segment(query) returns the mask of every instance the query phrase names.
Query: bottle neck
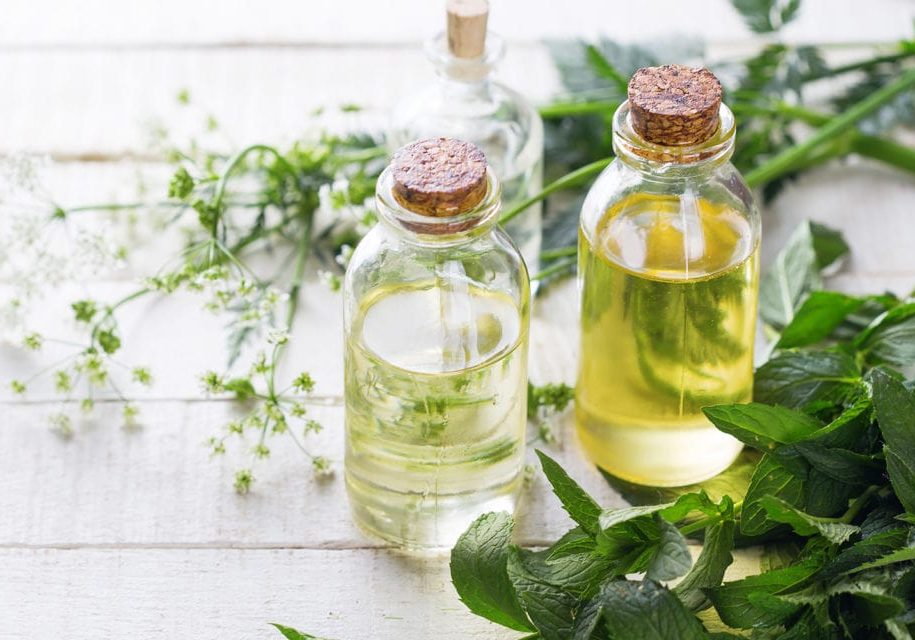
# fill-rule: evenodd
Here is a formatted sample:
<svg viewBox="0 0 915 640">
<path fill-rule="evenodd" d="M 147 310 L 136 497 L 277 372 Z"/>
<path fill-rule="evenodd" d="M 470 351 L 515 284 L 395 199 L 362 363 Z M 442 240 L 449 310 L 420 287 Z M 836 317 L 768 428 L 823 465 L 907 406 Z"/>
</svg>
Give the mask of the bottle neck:
<svg viewBox="0 0 915 640">
<path fill-rule="evenodd" d="M 381 223 L 414 244 L 452 246 L 469 242 L 491 231 L 496 225 L 501 207 L 501 185 L 491 170 L 487 170 L 486 179 L 486 193 L 482 200 L 471 209 L 446 216 L 433 216 L 422 214 L 409 210 L 398 202 L 394 195 L 394 180 L 390 166 L 381 173 L 376 186 L 376 205 Z"/>
<path fill-rule="evenodd" d="M 719 112 L 719 127 L 707 140 L 694 145 L 668 146 L 649 142 L 639 135 L 632 126 L 628 101 L 621 103 L 613 117 L 613 147 L 617 158 L 632 168 L 649 177 L 661 180 L 701 179 L 729 161 L 734 149 L 736 127 L 733 114 L 727 106 L 722 103 Z"/>
<path fill-rule="evenodd" d="M 449 51 L 446 33 L 439 33 L 425 43 L 425 52 L 441 81 L 449 91 L 473 93 L 487 92 L 496 66 L 504 56 L 505 50 L 504 40 L 496 34 L 487 32 L 485 52 L 478 58 L 459 58 Z"/>
</svg>

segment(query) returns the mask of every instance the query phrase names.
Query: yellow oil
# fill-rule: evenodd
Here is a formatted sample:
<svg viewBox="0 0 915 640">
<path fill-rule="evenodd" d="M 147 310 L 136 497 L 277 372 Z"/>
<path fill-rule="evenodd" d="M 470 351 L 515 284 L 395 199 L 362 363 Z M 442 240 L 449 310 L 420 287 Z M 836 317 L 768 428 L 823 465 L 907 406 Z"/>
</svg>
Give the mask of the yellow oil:
<svg viewBox="0 0 915 640">
<path fill-rule="evenodd" d="M 576 394 L 576 414 L 579 436 L 590 458 L 610 473 L 631 482 L 656 486 L 679 486 L 706 479 L 726 468 L 740 451 L 740 443 L 716 430 L 703 415 L 700 408 L 713 404 L 750 401 L 752 394 L 753 352 L 758 282 L 758 246 L 749 223 L 743 215 L 727 206 L 687 195 L 678 197 L 638 193 L 614 204 L 604 213 L 593 234 L 580 233 L 579 269 L 582 299 L 581 361 Z"/>
<path fill-rule="evenodd" d="M 363 301 L 352 323 L 346 344 L 345 371 L 346 484 L 354 520 L 367 532 L 406 548 L 450 547 L 473 520 L 489 510 L 513 510 L 521 483 L 526 422 L 527 313 L 505 294 L 494 293 L 468 283 L 443 288 L 439 283 L 431 281 L 378 288 Z"/>
</svg>

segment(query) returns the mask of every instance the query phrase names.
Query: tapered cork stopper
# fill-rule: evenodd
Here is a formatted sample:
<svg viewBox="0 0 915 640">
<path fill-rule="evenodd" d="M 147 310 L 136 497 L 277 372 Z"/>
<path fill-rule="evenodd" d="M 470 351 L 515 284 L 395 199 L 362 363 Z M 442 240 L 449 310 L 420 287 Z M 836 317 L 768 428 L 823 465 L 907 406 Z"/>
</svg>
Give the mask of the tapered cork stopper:
<svg viewBox="0 0 915 640">
<path fill-rule="evenodd" d="M 714 134 L 718 126 L 722 92 L 720 82 L 709 70 L 702 68 L 691 68 L 679 65 L 640 68 L 632 77 L 628 86 L 631 125 L 641 137 L 654 144 L 669 146 L 695 145 L 705 141 Z"/>
<path fill-rule="evenodd" d="M 471 210 L 483 200 L 487 191 L 486 169 L 487 165 L 484 154 L 475 145 L 455 139 L 442 137 L 417 141 L 399 149 L 392 157 L 393 196 L 400 205 L 417 214 L 434 217 L 451 217 Z"/>
<path fill-rule="evenodd" d="M 464 59 L 472 59 L 481 57 L 485 51 L 486 34 L 489 9 L 488 0 L 447 0 L 447 40 L 450 53 L 456 57 Z"/>
</svg>

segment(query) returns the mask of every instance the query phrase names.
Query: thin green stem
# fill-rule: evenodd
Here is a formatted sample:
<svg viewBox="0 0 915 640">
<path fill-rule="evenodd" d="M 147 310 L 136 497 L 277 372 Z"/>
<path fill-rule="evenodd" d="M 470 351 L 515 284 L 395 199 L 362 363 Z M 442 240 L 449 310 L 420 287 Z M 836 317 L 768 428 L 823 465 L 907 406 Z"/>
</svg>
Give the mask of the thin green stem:
<svg viewBox="0 0 915 640">
<path fill-rule="evenodd" d="M 564 247 L 550 250 L 542 251 L 539 255 L 540 259 L 545 261 L 560 258 L 577 255 L 577 247 L 573 245 L 573 246 Z"/>
<path fill-rule="evenodd" d="M 620 104 L 618 102 L 606 101 L 584 101 L 576 102 L 559 102 L 546 105 L 539 108 L 539 112 L 542 118 L 547 119 L 557 119 L 565 117 L 598 114 L 613 114 Z"/>
<path fill-rule="evenodd" d="M 531 280 L 542 280 L 558 273 L 564 272 L 572 266 L 576 264 L 577 259 L 573 257 L 559 260 L 553 265 L 542 270 L 531 277 Z"/>
<path fill-rule="evenodd" d="M 548 185 L 539 193 L 523 201 L 503 214 L 500 219 L 500 223 L 504 224 L 516 217 L 532 205 L 543 200 L 553 193 L 579 185 L 599 173 L 610 164 L 613 158 L 605 158 L 586 165 L 561 177 Z"/>
<path fill-rule="evenodd" d="M 894 53 L 878 56 L 823 70 L 809 73 L 802 77 L 802 81 L 806 82 L 830 77 L 856 71 L 865 70 L 880 64 L 893 63 L 901 61 L 911 57 L 915 57 L 915 50 L 902 50 Z"/>
<path fill-rule="evenodd" d="M 803 142 L 786 150 L 747 174 L 746 179 L 749 185 L 753 187 L 762 185 L 796 168 L 804 158 L 820 145 L 838 136 L 852 127 L 858 122 L 892 99 L 915 86 L 915 68 L 901 75 L 894 81 L 878 90 L 843 113 L 831 119 Z"/>
<path fill-rule="evenodd" d="M 866 505 L 883 487 L 875 485 L 872 485 L 865 490 L 850 506 L 846 513 L 838 521 L 847 524 L 852 523 Z"/>
</svg>

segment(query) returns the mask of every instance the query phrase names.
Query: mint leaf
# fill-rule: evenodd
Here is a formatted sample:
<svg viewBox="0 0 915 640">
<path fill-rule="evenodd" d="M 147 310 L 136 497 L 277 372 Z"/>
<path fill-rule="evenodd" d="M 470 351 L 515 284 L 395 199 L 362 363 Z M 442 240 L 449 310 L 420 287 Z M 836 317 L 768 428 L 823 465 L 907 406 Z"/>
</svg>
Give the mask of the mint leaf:
<svg viewBox="0 0 915 640">
<path fill-rule="evenodd" d="M 775 496 L 792 505 L 799 506 L 803 505 L 805 482 L 803 478 L 794 474 L 772 456 L 766 455 L 759 463 L 751 479 L 741 512 L 740 531 L 747 536 L 761 535 L 779 524 L 770 519 L 761 501 L 765 496 Z"/>
<path fill-rule="evenodd" d="M 484 514 L 478 518 L 458 540 L 452 551 L 450 564 L 452 581 L 461 600 L 473 612 L 498 624 L 520 631 L 535 631 L 521 606 L 507 572 L 507 567 L 513 522 L 509 514 L 501 512 Z"/>
<path fill-rule="evenodd" d="M 646 578 L 657 581 L 668 581 L 682 576 L 688 572 L 692 564 L 692 560 L 686 540 L 677 527 L 656 513 L 655 518 L 659 526 L 660 534 L 660 539 L 646 570 Z"/>
<path fill-rule="evenodd" d="M 555 494 L 561 502 L 564 508 L 575 522 L 580 525 L 585 532 L 594 535 L 600 530 L 599 520 L 602 509 L 565 471 L 560 465 L 541 451 L 537 451 L 544 474 L 550 483 Z"/>
<path fill-rule="evenodd" d="M 543 574 L 545 566 L 541 559 L 535 553 L 512 546 L 509 550 L 507 562 L 507 573 L 524 609 L 543 640 L 565 640 L 571 633 L 577 598 L 564 590 Z"/>
<path fill-rule="evenodd" d="M 312 635 L 301 632 L 293 628 L 274 623 L 269 623 L 274 627 L 286 638 L 289 640 L 322 640 L 322 639 Z"/>
<path fill-rule="evenodd" d="M 819 223 L 810 221 L 809 223 L 812 240 L 816 256 L 817 265 L 821 270 L 831 266 L 850 252 L 850 248 L 840 231 Z"/>
<path fill-rule="evenodd" d="M 603 616 L 603 604 L 599 594 L 585 602 L 575 615 L 572 631 L 569 640 L 591 640 L 599 625 Z"/>
<path fill-rule="evenodd" d="M 862 486 L 881 482 L 884 470 L 882 462 L 873 456 L 858 453 L 845 449 L 826 447 L 814 441 L 808 442 L 801 441 L 797 443 L 781 447 L 775 451 L 775 455 L 781 460 L 786 456 L 800 456 L 808 462 L 811 468 L 837 482 Z"/>
<path fill-rule="evenodd" d="M 712 526 L 706 531 L 702 550 L 691 570 L 675 588 L 674 592 L 687 608 L 695 612 L 705 609 L 711 604 L 703 590 L 720 585 L 727 568 L 733 561 L 732 551 L 734 544 L 735 520 L 727 519 Z"/>
<path fill-rule="evenodd" d="M 761 498 L 760 503 L 767 513 L 769 518 L 777 522 L 788 524 L 798 535 L 807 536 L 819 534 L 834 544 L 843 544 L 853 535 L 860 532 L 859 527 L 829 519 L 810 515 L 774 496 L 768 495 Z"/>
<path fill-rule="evenodd" d="M 708 635 L 703 626 L 668 589 L 650 580 L 640 582 L 618 581 L 605 584 L 600 593 L 600 599 L 603 609 L 603 618 L 610 638 L 629 638 L 641 640 L 706 640 Z"/>
<path fill-rule="evenodd" d="M 745 578 L 704 590 L 724 623 L 735 628 L 770 627 L 779 624 L 791 614 L 781 610 L 775 612 L 760 600 L 763 595 L 784 592 L 802 583 L 816 572 L 819 567 L 819 559 L 811 558 L 792 566 Z M 800 605 L 792 606 L 792 611 L 799 609 Z"/>
<path fill-rule="evenodd" d="M 778 445 L 800 440 L 814 433 L 822 427 L 821 423 L 808 415 L 780 406 L 775 406 L 759 403 L 718 405 L 703 408 L 703 412 L 719 430 L 732 435 L 743 443 L 763 451 L 774 449 Z"/>
<path fill-rule="evenodd" d="M 865 299 L 831 291 L 813 291 L 804 301 L 789 324 L 784 328 L 776 347 L 781 349 L 804 346 L 816 343 L 828 337 L 845 319 L 848 315 L 858 310 L 864 303 Z"/>
<path fill-rule="evenodd" d="M 883 567 L 902 562 L 906 562 L 915 561 L 915 548 L 911 547 L 898 549 L 886 555 L 868 562 L 861 564 L 848 573 L 855 573 L 871 569 Z"/>
<path fill-rule="evenodd" d="M 765 272 L 760 281 L 759 292 L 760 315 L 768 325 L 780 329 L 791 323 L 799 302 L 807 292 L 821 288 L 822 284 L 810 222 L 805 222 L 800 225 L 790 237 L 770 268 Z M 746 6 L 766 4 L 773 0 L 747 0 Z M 734 0 L 735 4 L 743 0 Z"/>
<path fill-rule="evenodd" d="M 868 364 L 880 364 L 884 363 L 904 368 L 915 368 L 915 302 L 910 302 L 895 307 L 875 319 L 870 326 L 855 338 L 854 345 L 865 354 Z"/>
<path fill-rule="evenodd" d="M 881 532 L 865 538 L 842 550 L 819 572 L 818 577 L 823 580 L 828 580 L 843 574 L 858 570 L 867 563 L 886 557 L 898 550 L 906 544 L 906 529 L 898 528 Z"/>
<path fill-rule="evenodd" d="M 860 370 L 852 357 L 844 352 L 832 351 L 787 351 L 779 354 L 757 369 L 754 380 L 754 400 L 763 403 L 783 406 L 801 410 L 815 402 L 844 403 L 861 385 Z"/>
<path fill-rule="evenodd" d="M 885 443 L 884 450 L 887 468 L 891 483 L 899 500 L 909 513 L 915 513 L 915 433 L 915 394 L 907 389 L 904 384 L 889 373 L 879 368 L 872 371 L 873 397 L 880 429 Z"/>
</svg>

